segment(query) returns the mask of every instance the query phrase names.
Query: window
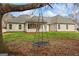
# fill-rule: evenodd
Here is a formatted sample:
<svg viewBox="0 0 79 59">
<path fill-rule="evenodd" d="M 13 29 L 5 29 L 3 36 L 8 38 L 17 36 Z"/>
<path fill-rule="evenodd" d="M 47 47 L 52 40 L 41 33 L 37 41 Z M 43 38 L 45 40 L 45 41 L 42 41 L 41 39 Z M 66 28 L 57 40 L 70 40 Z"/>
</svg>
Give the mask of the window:
<svg viewBox="0 0 79 59">
<path fill-rule="evenodd" d="M 2 27 L 5 29 L 7 29 L 7 27 Z"/>
<path fill-rule="evenodd" d="M 22 27 L 20 23 L 19 25 L 19 29 L 23 28 Z"/>
<path fill-rule="evenodd" d="M 68 24 L 66 24 L 66 29 L 68 29 Z"/>
<path fill-rule="evenodd" d="M 28 29 L 36 28 L 36 24 L 32 23 L 29 23 L 28 25 Z"/>
<path fill-rule="evenodd" d="M 60 24 L 58 24 L 58 29 L 60 29 Z"/>
<path fill-rule="evenodd" d="M 9 24 L 9 29 L 12 29 L 12 24 Z"/>
<path fill-rule="evenodd" d="M 34 29 L 35 27 L 35 29 L 40 26 L 38 23 L 29 23 L 28 25 L 28 29 Z"/>
</svg>

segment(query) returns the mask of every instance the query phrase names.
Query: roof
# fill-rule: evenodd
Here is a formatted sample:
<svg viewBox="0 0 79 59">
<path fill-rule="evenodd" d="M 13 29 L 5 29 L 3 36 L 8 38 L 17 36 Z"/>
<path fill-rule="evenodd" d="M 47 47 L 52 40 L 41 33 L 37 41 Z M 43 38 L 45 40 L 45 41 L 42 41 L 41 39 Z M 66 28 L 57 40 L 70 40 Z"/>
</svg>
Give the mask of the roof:
<svg viewBox="0 0 79 59">
<path fill-rule="evenodd" d="M 15 17 L 11 19 L 8 19 L 7 22 L 10 23 L 20 23 L 33 22 L 41 22 L 50 24 L 59 23 L 71 24 L 75 24 L 75 21 L 74 23 L 73 19 L 61 16 L 57 15 L 59 16 L 49 17 L 43 17 L 43 21 L 42 22 L 42 17 L 33 16 L 29 15 L 20 15 L 22 16 Z"/>
<path fill-rule="evenodd" d="M 18 16 L 20 17 L 11 18 L 13 19 L 8 19 L 8 21 L 6 22 L 11 23 L 25 23 L 26 20 L 28 20 L 28 16 Z"/>
<path fill-rule="evenodd" d="M 28 15 L 21 15 L 23 16 L 16 17 L 12 19 L 8 19 L 8 21 L 6 22 L 11 23 L 19 23 L 32 22 L 42 22 L 42 21 L 41 17 L 39 21 L 39 17 L 34 16 L 32 17 Z M 45 22 L 44 20 L 43 22 Z"/>
<path fill-rule="evenodd" d="M 63 24 L 75 24 L 75 21 L 74 23 L 73 19 L 61 16 L 57 15 L 59 16 L 56 16 L 52 17 L 52 19 L 47 23 L 49 24 L 59 23 L 58 24 L 60 23 L 61 24 L 65 23 Z"/>
</svg>

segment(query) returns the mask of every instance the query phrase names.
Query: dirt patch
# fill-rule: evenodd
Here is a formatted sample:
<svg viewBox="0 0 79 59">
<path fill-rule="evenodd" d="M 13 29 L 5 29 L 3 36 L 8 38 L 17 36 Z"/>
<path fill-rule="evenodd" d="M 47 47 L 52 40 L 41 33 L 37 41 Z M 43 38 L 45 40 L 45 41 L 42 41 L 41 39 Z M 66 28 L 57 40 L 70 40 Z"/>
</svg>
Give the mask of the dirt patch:
<svg viewBox="0 0 79 59">
<path fill-rule="evenodd" d="M 50 49 L 52 53 L 50 54 L 53 55 L 58 55 L 56 56 L 60 55 L 59 56 L 63 55 L 74 56 L 79 55 L 79 40 L 52 40 L 51 42 L 50 40 L 50 45 L 51 45 Z"/>
<path fill-rule="evenodd" d="M 14 41 L 6 44 L 9 50 L 9 54 L 12 55 L 10 54 L 19 55 L 27 55 L 25 56 L 29 55 L 27 56 L 31 55 L 41 55 L 45 54 L 43 55 L 57 56 L 79 56 L 79 40 L 50 40 L 49 43 L 50 44 L 46 47 L 33 47 L 32 44 L 34 42 L 28 42 L 30 41 L 26 42 L 28 41 L 24 42 L 23 42 L 19 44 L 18 44 Z M 35 51 L 39 52 L 35 54 L 31 52 L 35 52 L 33 51 L 37 52 Z M 35 50 L 34 51 L 34 49 L 35 49 Z M 40 53 L 41 53 L 42 54 L 40 54 Z"/>
</svg>

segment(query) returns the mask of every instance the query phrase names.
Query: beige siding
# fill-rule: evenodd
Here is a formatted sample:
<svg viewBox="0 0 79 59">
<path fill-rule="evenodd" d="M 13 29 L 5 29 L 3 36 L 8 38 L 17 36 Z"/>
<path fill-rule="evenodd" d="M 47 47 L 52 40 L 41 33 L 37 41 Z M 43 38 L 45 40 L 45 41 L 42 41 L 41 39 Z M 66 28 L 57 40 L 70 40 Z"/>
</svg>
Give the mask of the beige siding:
<svg viewBox="0 0 79 59">
<path fill-rule="evenodd" d="M 21 24 L 22 27 L 23 28 L 19 29 L 19 24 L 12 24 L 12 29 L 9 29 L 9 24 L 7 24 L 7 29 L 8 33 L 10 31 L 24 31 L 24 24 Z"/>
<path fill-rule="evenodd" d="M 66 24 L 60 24 L 60 29 L 58 29 L 58 24 L 51 24 L 50 26 L 47 24 L 45 24 L 41 26 L 39 30 L 39 32 L 43 32 L 41 31 L 45 32 L 49 32 L 49 26 L 52 33 L 52 31 L 77 31 L 75 29 L 75 25 L 73 24 L 68 24 L 68 29 L 66 29 Z M 16 31 L 21 31 L 32 32 L 36 32 L 36 29 L 28 29 L 28 22 L 27 24 L 26 22 L 25 27 L 24 29 L 24 24 L 20 24 L 22 25 L 22 29 L 19 29 L 19 24 L 12 24 L 12 29 L 9 29 L 9 24 L 7 24 L 7 31 L 6 29 L 2 29 L 3 32 Z M 42 28 L 42 26 L 43 26 L 43 27 Z"/>
<path fill-rule="evenodd" d="M 48 33 L 49 31 L 49 26 L 50 25 L 46 24 L 47 28 L 46 27 L 47 31 Z"/>
<path fill-rule="evenodd" d="M 58 29 L 58 23 L 57 26 L 57 31 L 75 31 L 75 25 L 73 24 L 68 24 L 68 29 L 66 29 L 66 24 L 60 24 L 60 29 Z"/>
<path fill-rule="evenodd" d="M 75 25 L 69 25 L 68 27 L 68 31 L 75 31 Z"/>
<path fill-rule="evenodd" d="M 2 30 L 3 34 L 5 32 L 7 32 L 6 29 L 3 28 Z"/>
<path fill-rule="evenodd" d="M 44 26 L 43 24 L 39 30 L 39 32 L 43 32 L 41 31 L 45 32 L 49 31 L 48 28 L 49 28 L 47 24 L 44 24 Z M 26 27 L 25 31 L 28 32 L 36 32 L 36 29 L 28 29 L 28 23 L 26 23 L 25 26 Z M 43 26 L 43 27 L 42 28 L 42 26 Z"/>
<path fill-rule="evenodd" d="M 56 27 L 57 29 L 57 24 L 53 24 L 49 25 L 50 27 L 50 31 L 56 31 L 57 30 Z"/>
<path fill-rule="evenodd" d="M 45 25 L 42 25 L 39 31 L 40 32 L 48 32 L 49 30 L 49 26 L 47 24 L 43 24 Z"/>
</svg>

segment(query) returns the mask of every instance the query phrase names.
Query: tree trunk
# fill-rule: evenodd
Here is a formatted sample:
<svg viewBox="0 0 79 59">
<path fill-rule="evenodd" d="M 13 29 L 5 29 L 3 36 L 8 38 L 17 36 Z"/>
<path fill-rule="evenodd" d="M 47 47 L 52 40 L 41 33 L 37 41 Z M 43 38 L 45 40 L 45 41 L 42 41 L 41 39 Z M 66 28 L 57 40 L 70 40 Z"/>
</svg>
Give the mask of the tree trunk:
<svg viewBox="0 0 79 59">
<path fill-rule="evenodd" d="M 0 53 L 5 53 L 4 43 L 3 42 L 2 30 L 2 20 L 3 14 L 0 13 Z"/>
</svg>

